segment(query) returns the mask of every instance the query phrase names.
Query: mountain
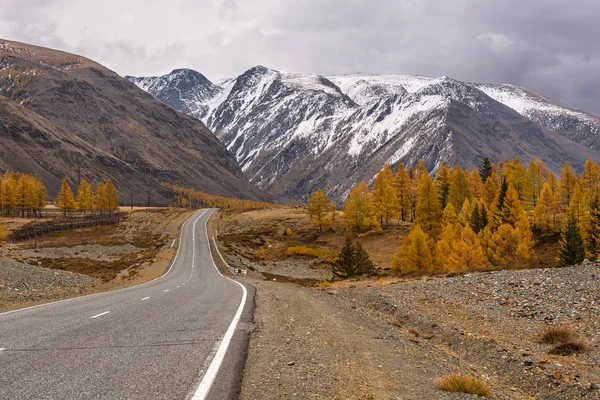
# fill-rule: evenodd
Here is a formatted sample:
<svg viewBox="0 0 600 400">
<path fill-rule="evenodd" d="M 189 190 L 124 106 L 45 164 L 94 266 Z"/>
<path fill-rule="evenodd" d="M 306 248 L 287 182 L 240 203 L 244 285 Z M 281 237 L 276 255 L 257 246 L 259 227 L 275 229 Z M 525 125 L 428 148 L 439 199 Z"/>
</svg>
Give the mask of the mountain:
<svg viewBox="0 0 600 400">
<path fill-rule="evenodd" d="M 115 73 L 88 59 L 68 53 L 0 39 L 0 171 L 5 169 L 38 174 L 47 186 L 51 198 L 58 192 L 63 177 L 67 177 L 72 185 L 76 186 L 79 175 L 94 184 L 101 179 L 112 178 L 123 201 L 145 204 L 149 195 L 153 204 L 166 204 L 170 193 L 160 185 L 163 181 L 207 191 L 218 195 L 254 199 L 269 199 L 273 197 L 249 183 L 233 156 L 201 121 L 174 110 Z M 208 86 L 206 82 L 197 80 L 193 84 Z"/>
<path fill-rule="evenodd" d="M 154 96 L 202 120 L 233 153 L 252 182 L 273 193 L 302 199 L 319 187 L 338 200 L 343 200 L 351 187 L 363 179 L 370 181 L 386 162 L 412 164 L 422 158 L 430 171 L 435 171 L 443 162 L 452 165 L 458 163 L 469 168 L 479 165 L 482 158 L 487 157 L 496 160 L 519 157 L 526 163 L 540 156 L 553 171 L 559 171 L 564 161 L 569 161 L 579 170 L 588 156 L 600 163 L 600 119 L 593 115 L 567 107 L 531 91 L 516 86 L 468 83 L 445 77 L 439 78 L 405 75 L 378 76 L 365 74 L 329 76 L 287 73 L 257 66 L 237 77 L 212 84 L 204 77 L 196 79 L 197 71 L 179 70 L 162 77 L 129 79 Z M 171 96 L 181 93 L 176 100 Z M 203 82 L 194 87 L 194 81 Z"/>
</svg>

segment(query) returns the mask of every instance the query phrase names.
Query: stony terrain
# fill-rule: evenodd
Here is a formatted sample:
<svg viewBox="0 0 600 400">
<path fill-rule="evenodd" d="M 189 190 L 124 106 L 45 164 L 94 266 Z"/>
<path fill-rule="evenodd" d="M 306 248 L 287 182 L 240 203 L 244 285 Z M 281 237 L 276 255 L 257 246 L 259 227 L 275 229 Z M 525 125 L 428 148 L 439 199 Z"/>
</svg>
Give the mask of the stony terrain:
<svg viewBox="0 0 600 400">
<path fill-rule="evenodd" d="M 190 210 L 166 208 L 164 209 L 139 209 L 123 215 L 119 226 L 104 226 L 54 233 L 39 238 L 35 241 L 28 241 L 17 243 L 4 243 L 0 249 L 0 311 L 7 310 L 59 299 L 134 285 L 158 276 L 164 272 L 176 249 L 171 246 L 177 238 L 180 225 L 191 214 Z"/>
<path fill-rule="evenodd" d="M 350 282 L 336 283 L 326 289 L 316 289 L 275 282 L 256 281 L 257 292 L 256 329 L 252 336 L 242 395 L 245 400 L 260 397 L 270 399 L 288 398 L 425 399 L 459 399 L 465 396 L 444 393 L 435 388 L 433 380 L 450 372 L 470 373 L 484 379 L 492 389 L 494 399 L 600 399 L 600 306 L 600 262 L 566 268 L 478 273 L 452 278 L 425 279 L 388 285 L 373 280 L 363 288 Z M 590 352 L 568 356 L 548 355 L 551 345 L 538 344 L 538 336 L 549 326 L 568 326 L 589 346 Z"/>
</svg>

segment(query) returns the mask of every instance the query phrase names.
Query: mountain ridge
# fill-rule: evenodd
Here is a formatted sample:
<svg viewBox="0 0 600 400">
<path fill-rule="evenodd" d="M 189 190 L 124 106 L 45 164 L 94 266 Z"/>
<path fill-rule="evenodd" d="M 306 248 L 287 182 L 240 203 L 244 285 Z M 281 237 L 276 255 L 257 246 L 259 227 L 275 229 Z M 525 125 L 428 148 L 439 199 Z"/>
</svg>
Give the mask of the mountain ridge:
<svg viewBox="0 0 600 400">
<path fill-rule="evenodd" d="M 174 110 L 115 73 L 87 58 L 56 50 L 0 39 L 0 135 L 3 145 L 0 151 L 0 168 L 39 174 L 47 186 L 50 197 L 56 195 L 63 177 L 67 177 L 72 186 L 76 186 L 79 175 L 93 184 L 109 177 L 114 181 L 122 199 L 133 199 L 136 204 L 146 204 L 149 195 L 153 204 L 168 204 L 170 194 L 160 183 L 164 181 L 224 196 L 264 200 L 274 198 L 249 183 L 234 158 L 201 121 Z"/>
<path fill-rule="evenodd" d="M 465 167 L 477 166 L 482 158 L 487 156 L 495 161 L 516 156 L 528 162 L 540 156 L 556 173 L 565 161 L 569 161 L 579 170 L 588 156 L 600 163 L 600 119 L 591 114 L 564 106 L 532 91 L 517 86 L 462 82 L 448 77 L 434 78 L 410 75 L 370 75 L 366 74 L 320 75 L 282 72 L 260 66 L 249 69 L 236 78 L 224 80 L 214 96 L 195 106 L 200 112 L 192 115 L 204 122 L 234 154 L 251 181 L 260 187 L 280 195 L 304 198 L 312 191 L 321 187 L 338 200 L 342 200 L 352 186 L 362 180 L 370 181 L 386 162 L 414 164 L 418 159 L 423 159 L 430 170 L 435 171 L 442 163 L 455 164 L 458 160 Z M 163 92 L 150 90 L 151 94 L 161 100 Z M 191 85 L 185 89 L 192 92 L 200 89 Z M 343 169 L 347 177 L 333 169 Z"/>
</svg>

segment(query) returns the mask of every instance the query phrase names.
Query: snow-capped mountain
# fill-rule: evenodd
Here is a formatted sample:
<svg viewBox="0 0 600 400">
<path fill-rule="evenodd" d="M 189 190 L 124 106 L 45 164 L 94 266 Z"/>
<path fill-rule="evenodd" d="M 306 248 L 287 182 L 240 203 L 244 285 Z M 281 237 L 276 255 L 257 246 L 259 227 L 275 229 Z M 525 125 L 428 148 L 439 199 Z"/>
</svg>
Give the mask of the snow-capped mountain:
<svg viewBox="0 0 600 400">
<path fill-rule="evenodd" d="M 386 162 L 412 164 L 422 158 L 430 170 L 436 170 L 442 163 L 453 164 L 457 162 L 466 167 L 478 166 L 482 158 L 501 159 L 518 157 L 527 162 L 539 156 L 556 172 L 567 159 L 578 169 L 589 155 L 600 163 L 600 118 L 569 108 L 535 93 L 516 86 L 466 83 L 446 77 L 439 78 L 405 75 L 378 76 L 365 74 L 329 76 L 288 73 L 257 66 L 234 78 L 214 84 L 193 70 L 177 70 L 165 76 L 152 78 L 127 78 L 149 93 L 178 109 L 201 119 L 234 154 L 251 181 L 263 188 L 290 197 L 304 197 L 318 188 L 324 188 L 333 197 L 341 201 L 351 187 L 362 179 L 370 181 Z"/>
</svg>

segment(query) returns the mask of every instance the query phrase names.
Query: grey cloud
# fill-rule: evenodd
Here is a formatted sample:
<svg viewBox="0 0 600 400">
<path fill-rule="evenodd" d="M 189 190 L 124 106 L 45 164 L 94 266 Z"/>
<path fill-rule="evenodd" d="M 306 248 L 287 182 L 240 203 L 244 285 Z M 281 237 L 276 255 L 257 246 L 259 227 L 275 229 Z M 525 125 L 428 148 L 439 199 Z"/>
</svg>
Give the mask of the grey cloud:
<svg viewBox="0 0 600 400">
<path fill-rule="evenodd" d="M 600 2 L 596 0 L 406 0 L 402 1 L 390 0 L 215 0 L 207 1 L 185 0 L 131 0 L 127 1 L 107 0 L 112 6 L 85 0 L 62 0 L 58 14 L 56 0 L 3 0 L 0 6 L 0 36 L 79 52 L 112 68 L 122 74 L 157 75 L 178 67 L 192 67 L 214 79 L 236 75 L 257 64 L 290 71 L 330 74 L 356 72 L 387 73 L 407 73 L 437 76 L 445 75 L 467 81 L 511 83 L 524 86 L 575 107 L 600 114 L 600 48 L 595 41 L 600 35 Z"/>
</svg>

